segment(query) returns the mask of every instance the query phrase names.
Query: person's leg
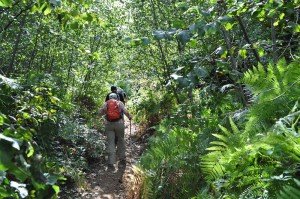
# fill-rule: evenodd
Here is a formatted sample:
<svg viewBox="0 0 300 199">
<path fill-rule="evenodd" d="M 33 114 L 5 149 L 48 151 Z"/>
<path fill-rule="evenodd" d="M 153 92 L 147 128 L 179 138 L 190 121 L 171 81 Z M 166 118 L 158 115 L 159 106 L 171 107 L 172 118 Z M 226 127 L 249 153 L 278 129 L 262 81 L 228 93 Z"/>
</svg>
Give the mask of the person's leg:
<svg viewBox="0 0 300 199">
<path fill-rule="evenodd" d="M 116 134 L 115 136 L 115 145 L 117 145 L 118 140 L 118 136 Z"/>
<path fill-rule="evenodd" d="M 115 135 L 114 128 L 113 124 L 109 123 L 106 126 L 106 132 L 108 144 L 108 163 L 109 165 L 113 165 L 114 164 L 116 160 L 115 143 Z"/>
<path fill-rule="evenodd" d="M 117 149 L 117 154 L 119 158 L 120 161 L 125 161 L 125 141 L 124 136 L 125 128 L 124 123 L 118 122 L 115 127 L 115 131 L 118 138 Z"/>
</svg>

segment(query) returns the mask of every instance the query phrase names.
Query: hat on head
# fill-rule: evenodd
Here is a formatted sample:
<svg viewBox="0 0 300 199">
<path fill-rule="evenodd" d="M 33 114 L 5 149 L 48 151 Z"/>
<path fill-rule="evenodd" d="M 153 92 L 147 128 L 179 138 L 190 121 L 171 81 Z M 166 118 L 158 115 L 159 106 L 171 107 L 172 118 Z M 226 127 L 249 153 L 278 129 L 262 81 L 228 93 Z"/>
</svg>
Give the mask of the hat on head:
<svg viewBox="0 0 300 199">
<path fill-rule="evenodd" d="M 117 88 L 114 84 L 112 87 L 111 85 L 111 91 L 113 91 L 117 90 Z"/>
<path fill-rule="evenodd" d="M 114 99 L 118 100 L 118 97 L 116 93 L 112 93 L 110 94 L 109 95 L 109 99 Z"/>
</svg>

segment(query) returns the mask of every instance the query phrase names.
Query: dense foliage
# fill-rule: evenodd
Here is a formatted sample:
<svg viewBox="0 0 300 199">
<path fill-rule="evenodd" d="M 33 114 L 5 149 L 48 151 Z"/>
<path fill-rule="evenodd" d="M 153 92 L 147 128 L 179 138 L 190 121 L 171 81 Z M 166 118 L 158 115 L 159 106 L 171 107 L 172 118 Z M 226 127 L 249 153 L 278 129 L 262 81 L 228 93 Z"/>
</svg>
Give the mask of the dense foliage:
<svg viewBox="0 0 300 199">
<path fill-rule="evenodd" d="M 144 56 L 142 64 L 148 63 L 152 75 L 160 80 L 156 88 L 162 88 L 160 96 L 172 95 L 176 99 L 177 105 L 165 110 L 161 100 L 155 95 L 159 103 L 153 108 L 154 99 L 146 99 L 137 106 L 138 112 L 143 107 L 148 106 L 148 119 L 156 113 L 165 112 L 164 118 L 157 127 L 155 137 L 150 139 L 150 147 L 143 156 L 140 163 L 146 177 L 142 197 L 149 198 L 294 198 L 300 197 L 299 180 L 299 98 L 300 94 L 299 85 L 300 70 L 299 63 L 299 1 L 151 1 L 134 1 L 131 5 L 134 21 L 132 29 L 136 34 L 131 40 L 138 50 L 149 56 Z M 138 46 L 136 41 L 141 41 Z"/>
<path fill-rule="evenodd" d="M 300 141 L 299 137 L 300 117 L 300 49 L 299 0 L 209 0 L 147 0 L 100 1 L 94 0 L 0 0 L 0 198 L 56 198 L 61 190 L 68 194 L 64 184 L 74 183 L 77 187 L 84 185 L 84 173 L 89 167 L 89 163 L 102 158 L 105 154 L 105 145 L 101 133 L 104 128 L 96 114 L 111 84 L 116 84 L 124 89 L 131 100 L 127 103 L 145 134 L 155 134 L 149 138 L 149 144 L 139 163 L 144 180 L 141 198 L 300 198 Z"/>
</svg>

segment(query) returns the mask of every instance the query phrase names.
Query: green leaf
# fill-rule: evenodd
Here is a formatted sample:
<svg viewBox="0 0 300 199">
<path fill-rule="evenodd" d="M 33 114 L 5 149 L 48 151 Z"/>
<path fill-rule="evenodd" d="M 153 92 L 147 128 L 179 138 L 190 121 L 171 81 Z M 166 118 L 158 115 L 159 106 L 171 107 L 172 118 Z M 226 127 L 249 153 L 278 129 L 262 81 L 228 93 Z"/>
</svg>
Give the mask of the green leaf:
<svg viewBox="0 0 300 199">
<path fill-rule="evenodd" d="M 227 143 L 228 141 L 227 137 L 223 136 L 225 135 L 217 134 L 211 134 L 215 137 L 218 138 L 223 141 Z"/>
<path fill-rule="evenodd" d="M 214 22 L 210 23 L 207 23 L 204 28 L 206 34 L 215 34 L 217 31 L 217 24 Z"/>
<path fill-rule="evenodd" d="M 212 146 L 214 147 L 210 147 L 206 148 L 206 150 L 211 151 L 223 151 L 226 149 L 224 147 L 220 146 Z"/>
<path fill-rule="evenodd" d="M 47 6 L 47 8 L 45 9 L 43 13 L 45 14 L 43 15 L 46 15 L 50 14 L 52 10 L 51 7 Z"/>
<path fill-rule="evenodd" d="M 0 114 L 0 125 L 1 127 L 4 123 L 4 118 L 2 114 Z"/>
<path fill-rule="evenodd" d="M 12 0 L 0 0 L 0 7 L 8 7 L 12 6 L 13 2 Z"/>
<path fill-rule="evenodd" d="M 183 76 L 179 75 L 178 75 L 175 73 L 174 73 L 170 75 L 173 79 L 177 80 L 181 78 L 183 78 Z"/>
<path fill-rule="evenodd" d="M 240 134 L 240 132 L 238 128 L 231 117 L 229 119 L 231 127 L 231 129 L 232 129 L 234 134 Z"/>
<path fill-rule="evenodd" d="M 17 84 L 16 80 L 9 78 L 6 77 L 0 74 L 0 85 L 3 84 L 4 84 L 10 87 L 12 89 L 16 89 L 21 87 L 19 86 L 21 85 Z"/>
<path fill-rule="evenodd" d="M 39 12 L 41 13 L 45 11 L 48 6 L 47 2 L 43 3 L 39 8 Z"/>
<path fill-rule="evenodd" d="M 12 196 L 10 192 L 6 189 L 2 187 L 0 187 L 0 196 L 4 198 L 8 198 Z"/>
<path fill-rule="evenodd" d="M 18 150 L 20 150 L 20 148 L 19 144 L 17 140 L 10 137 L 8 137 L 2 134 L 0 134 L 0 141 L 2 139 L 7 141 L 11 143 L 12 143 L 12 147 Z"/>
<path fill-rule="evenodd" d="M 201 67 L 195 67 L 194 70 L 194 72 L 198 77 L 205 78 L 207 77 L 209 73 L 208 72 L 205 68 Z"/>
<path fill-rule="evenodd" d="M 80 24 L 76 21 L 71 23 L 70 24 L 70 28 L 73 29 L 78 29 L 79 25 Z"/>
<path fill-rule="evenodd" d="M 129 43 L 131 42 L 132 38 L 130 37 L 125 37 L 123 40 L 124 42 Z"/>
<path fill-rule="evenodd" d="M 85 14 L 82 14 L 81 18 L 89 22 L 92 22 L 94 18 L 93 17 L 92 15 L 88 13 L 83 13 Z"/>
<path fill-rule="evenodd" d="M 9 149 L 9 145 L 7 143 L 1 142 L 1 139 L 0 142 L 0 171 L 5 171 L 11 167 L 12 166 L 13 166 L 12 162 L 13 154 L 13 150 L 7 150 Z"/>
<path fill-rule="evenodd" d="M 188 13 L 195 14 L 199 14 L 199 7 L 197 6 L 193 6 L 189 8 L 188 9 L 188 10 L 183 13 L 186 14 L 190 14 Z"/>
<path fill-rule="evenodd" d="M 242 49 L 240 51 L 239 49 L 239 54 L 244 60 L 247 56 L 247 50 L 243 49 Z"/>
<path fill-rule="evenodd" d="M 23 198 L 24 198 L 28 196 L 28 190 L 26 188 L 26 184 L 22 184 L 14 181 L 11 181 L 10 184 L 11 187 L 17 189 L 17 190 L 19 193 L 22 199 Z"/>
<path fill-rule="evenodd" d="M 46 184 L 50 185 L 54 185 L 57 181 L 57 176 L 49 174 L 50 173 L 44 173 L 44 176 L 47 180 Z"/>
<path fill-rule="evenodd" d="M 142 37 L 141 40 L 143 45 L 147 45 L 150 44 L 150 40 L 146 37 Z"/>
<path fill-rule="evenodd" d="M 12 174 L 19 180 L 22 182 L 24 182 L 30 175 L 29 171 L 25 170 L 24 168 L 18 167 L 14 165 L 10 165 L 10 168 L 9 169 Z"/>
<path fill-rule="evenodd" d="M 197 40 L 193 39 L 192 39 L 188 42 L 188 46 L 190 46 L 192 48 L 196 48 L 197 46 Z"/>
<path fill-rule="evenodd" d="M 285 14 L 286 13 L 281 13 L 279 17 L 280 21 L 281 20 L 284 18 Z"/>
<path fill-rule="evenodd" d="M 176 8 L 184 9 L 188 9 L 188 5 L 187 2 L 179 2 L 175 3 L 175 5 Z"/>
<path fill-rule="evenodd" d="M 23 118 L 26 119 L 30 119 L 31 117 L 29 113 L 25 112 L 23 112 Z"/>
<path fill-rule="evenodd" d="M 61 191 L 60 190 L 59 186 L 55 185 L 52 185 L 52 187 L 56 194 L 57 194 Z"/>
<path fill-rule="evenodd" d="M 34 154 L 34 150 L 35 151 L 33 146 L 32 146 L 30 142 L 28 142 L 29 145 L 26 152 L 27 153 L 27 157 L 30 157 Z"/>
<path fill-rule="evenodd" d="M 94 52 L 91 56 L 92 60 L 99 60 L 100 58 L 100 54 L 98 52 Z M 57 100 L 52 101 L 52 99 L 51 97 L 51 101 L 53 104 L 57 104 Z M 59 100 L 58 97 L 57 99 Z"/>
<path fill-rule="evenodd" d="M 153 34 L 154 38 L 158 40 L 163 39 L 167 36 L 166 35 L 165 31 L 159 30 L 157 30 L 153 32 Z"/>
<path fill-rule="evenodd" d="M 174 19 L 176 20 L 172 21 L 172 26 L 175 28 L 179 29 L 183 29 L 186 25 L 184 21 L 179 19 Z"/>
<path fill-rule="evenodd" d="M 274 22 L 273 25 L 274 27 L 275 25 L 275 27 L 279 25 L 279 20 L 278 20 Z"/>
<path fill-rule="evenodd" d="M 1 171 L 0 169 L 0 185 L 1 185 L 3 181 L 6 177 L 6 172 L 5 171 Z"/>
<path fill-rule="evenodd" d="M 261 10 L 257 16 L 261 22 L 262 21 L 264 20 L 266 15 L 266 11 L 265 10 Z"/>
<path fill-rule="evenodd" d="M 217 145 L 225 147 L 228 147 L 228 145 L 223 142 L 217 141 L 213 141 L 209 143 L 212 145 Z"/>
<path fill-rule="evenodd" d="M 190 32 L 186 30 L 184 30 L 180 31 L 177 35 L 177 37 L 180 42 L 184 44 L 188 42 L 190 39 Z"/>
<path fill-rule="evenodd" d="M 231 132 L 221 125 L 218 125 L 221 130 L 228 136 L 231 136 L 233 134 Z"/>
<path fill-rule="evenodd" d="M 295 24 L 294 31 L 295 33 L 299 33 L 300 31 L 300 25 L 298 23 L 296 26 Z"/>
<path fill-rule="evenodd" d="M 227 31 L 232 29 L 234 25 L 233 23 L 229 23 L 229 22 L 224 25 L 225 30 L 227 30 Z"/>
<path fill-rule="evenodd" d="M 261 57 L 265 55 L 264 49 L 263 48 L 259 48 L 258 51 L 259 56 Z"/>
</svg>

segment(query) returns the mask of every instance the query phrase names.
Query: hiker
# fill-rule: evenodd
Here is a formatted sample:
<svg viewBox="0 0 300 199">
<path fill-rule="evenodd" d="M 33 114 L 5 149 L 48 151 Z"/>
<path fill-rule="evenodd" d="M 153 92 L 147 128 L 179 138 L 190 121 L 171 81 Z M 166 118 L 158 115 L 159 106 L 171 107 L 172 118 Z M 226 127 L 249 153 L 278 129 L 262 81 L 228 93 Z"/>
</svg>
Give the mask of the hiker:
<svg viewBox="0 0 300 199">
<path fill-rule="evenodd" d="M 118 86 L 113 86 L 115 85 L 111 86 L 111 92 L 108 94 L 107 95 L 105 101 L 106 103 L 109 99 L 109 95 L 112 93 L 116 93 L 119 101 L 123 102 L 124 106 L 125 105 L 125 101 L 126 95 L 124 91 L 122 90 L 124 89 L 118 88 L 116 87 Z M 118 137 L 116 134 L 115 139 L 115 144 L 116 146 L 118 141 Z"/>
<path fill-rule="evenodd" d="M 108 94 L 107 95 L 105 101 L 105 102 L 109 100 L 109 95 L 112 93 L 116 93 L 119 101 L 121 101 L 125 106 L 125 101 L 126 95 L 124 91 L 122 90 L 124 89 L 118 88 L 117 87 L 113 85 L 112 87 L 111 85 L 111 92 Z"/>
<path fill-rule="evenodd" d="M 132 117 L 127 110 L 122 102 L 118 100 L 118 97 L 116 93 L 111 93 L 108 97 L 108 101 L 106 101 L 100 110 L 100 116 L 105 115 L 106 120 L 105 125 L 105 129 L 108 142 L 108 170 L 113 170 L 115 169 L 114 164 L 116 162 L 115 137 L 117 136 L 118 137 L 117 148 L 117 154 L 120 161 L 119 160 L 119 165 L 122 166 L 126 166 L 125 151 L 125 144 L 124 135 L 125 131 L 124 118 L 124 113 L 130 121 L 132 119 Z"/>
</svg>

